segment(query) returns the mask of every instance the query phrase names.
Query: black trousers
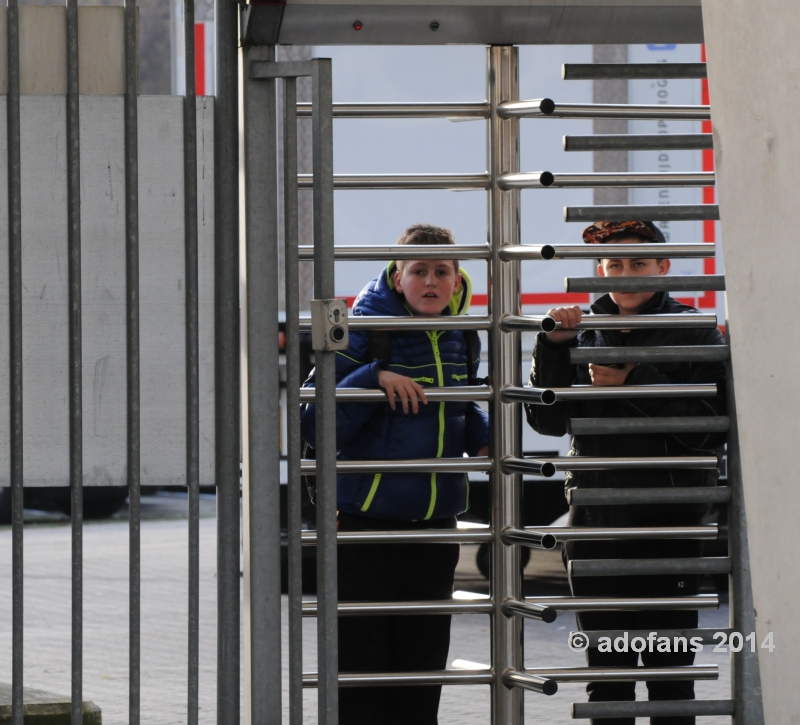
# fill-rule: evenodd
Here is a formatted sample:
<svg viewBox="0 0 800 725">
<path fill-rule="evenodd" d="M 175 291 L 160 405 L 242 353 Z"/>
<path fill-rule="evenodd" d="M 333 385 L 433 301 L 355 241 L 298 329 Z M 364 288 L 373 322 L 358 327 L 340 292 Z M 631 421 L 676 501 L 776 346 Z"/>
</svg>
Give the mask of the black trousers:
<svg viewBox="0 0 800 725">
<path fill-rule="evenodd" d="M 452 595 L 455 570 L 459 555 L 459 544 L 354 544 L 338 546 L 338 588 L 340 601 L 403 601 L 449 599 Z M 339 672 L 391 672 L 438 670 L 446 668 L 450 639 L 450 615 L 400 616 L 339 617 Z M 341 688 L 339 692 L 339 725 L 437 725 L 441 686 L 436 686 Z M 406 522 L 372 518 L 339 513 L 339 531 L 456 528 L 455 518 L 418 522 Z"/>
</svg>

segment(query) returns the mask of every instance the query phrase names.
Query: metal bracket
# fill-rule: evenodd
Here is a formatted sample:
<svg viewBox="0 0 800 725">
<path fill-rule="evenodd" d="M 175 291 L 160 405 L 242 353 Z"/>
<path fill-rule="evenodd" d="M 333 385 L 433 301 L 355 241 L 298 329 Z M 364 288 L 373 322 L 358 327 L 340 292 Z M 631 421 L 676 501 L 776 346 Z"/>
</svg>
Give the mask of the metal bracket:
<svg viewBox="0 0 800 725">
<path fill-rule="evenodd" d="M 344 350 L 349 347 L 349 333 L 346 301 L 341 299 L 311 300 L 312 338 L 312 348 L 316 351 L 329 351 Z"/>
</svg>

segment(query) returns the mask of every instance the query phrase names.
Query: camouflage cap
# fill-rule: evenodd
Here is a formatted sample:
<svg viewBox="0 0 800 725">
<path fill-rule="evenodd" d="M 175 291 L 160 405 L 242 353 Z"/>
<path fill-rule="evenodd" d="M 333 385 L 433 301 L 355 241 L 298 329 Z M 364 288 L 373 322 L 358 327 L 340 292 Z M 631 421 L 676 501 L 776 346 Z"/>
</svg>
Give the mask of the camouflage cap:
<svg viewBox="0 0 800 725">
<path fill-rule="evenodd" d="M 619 234 L 627 234 L 638 235 L 651 242 L 665 243 L 666 239 L 661 231 L 650 221 L 621 221 L 617 222 L 595 222 L 584 230 L 582 235 L 585 243 L 594 244 L 603 244 L 611 236 Z"/>
</svg>

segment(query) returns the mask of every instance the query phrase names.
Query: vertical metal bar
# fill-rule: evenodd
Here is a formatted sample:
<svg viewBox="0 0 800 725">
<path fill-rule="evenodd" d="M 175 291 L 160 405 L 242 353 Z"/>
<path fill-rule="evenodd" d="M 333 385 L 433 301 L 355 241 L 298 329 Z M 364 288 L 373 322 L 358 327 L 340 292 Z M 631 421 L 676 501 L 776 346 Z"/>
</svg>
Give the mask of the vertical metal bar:
<svg viewBox="0 0 800 725">
<path fill-rule="evenodd" d="M 319 673 L 318 725 L 338 725 L 338 665 L 336 507 L 336 456 L 335 353 L 316 351 L 316 376 L 317 456 L 316 462 L 317 508 L 318 669 Z M 330 58 L 312 60 L 314 71 L 312 82 L 312 139 L 314 195 L 313 200 L 313 221 L 315 254 L 314 275 L 314 290 L 316 299 L 329 299 L 335 296 L 334 271 L 332 88 Z"/>
<path fill-rule="evenodd" d="M 247 397 L 242 399 L 247 424 L 244 429 L 246 461 L 243 480 L 245 535 L 245 573 L 249 658 L 249 722 L 259 725 L 281 725 L 281 703 L 280 460 L 280 377 L 278 340 L 279 334 L 277 185 L 276 80 L 251 80 L 247 71 L 253 61 L 274 61 L 274 46 L 253 46 L 244 49 L 244 109 L 246 248 L 244 273 L 246 294 L 243 298 L 246 335 L 246 372 L 242 378 Z"/>
<path fill-rule="evenodd" d="M 19 15 L 18 0 L 9 0 L 7 13 L 8 93 L 7 97 L 8 197 L 9 310 L 10 460 L 10 478 L 12 493 L 12 725 L 23 725 L 23 456 L 22 297 L 21 242 L 21 181 Z"/>
<path fill-rule="evenodd" d="M 66 13 L 67 48 L 67 96 L 66 100 L 68 225 L 69 369 L 69 439 L 72 541 L 72 590 L 71 717 L 72 725 L 79 725 L 83 722 L 82 701 L 83 601 L 83 552 L 82 405 L 82 333 L 81 278 L 80 147 L 78 17 L 77 0 L 67 0 Z"/>
<path fill-rule="evenodd" d="M 300 383 L 299 294 L 299 220 L 297 178 L 298 165 L 297 132 L 297 84 L 295 78 L 286 78 L 284 82 L 283 123 L 283 155 L 285 296 L 286 340 L 285 349 L 287 416 L 287 453 L 288 459 L 287 500 L 289 656 L 289 725 L 303 725 L 302 645 L 302 587 L 301 490 L 302 482 L 300 469 L 301 449 L 300 418 Z"/>
<path fill-rule="evenodd" d="M 744 502 L 743 480 L 738 433 L 734 388 L 733 367 L 729 361 L 726 366 L 728 414 L 730 418 L 730 429 L 728 434 L 727 455 L 728 484 L 731 489 L 731 500 L 728 506 L 728 543 L 732 566 L 729 603 L 730 611 L 730 626 L 733 632 L 748 633 L 756 631 L 755 613 Z M 764 725 L 764 719 L 758 648 L 753 652 L 746 644 L 739 653 L 731 653 L 731 680 L 732 698 L 735 704 L 732 722 L 736 725 Z"/>
<path fill-rule="evenodd" d="M 496 109 L 500 103 L 518 99 L 518 49 L 510 46 L 497 46 L 488 48 L 488 97 L 491 109 L 488 140 L 488 156 L 491 181 L 488 212 L 489 240 L 492 247 L 490 313 L 492 320 L 491 345 L 491 374 L 493 390 L 501 390 L 506 385 L 520 386 L 520 333 L 502 333 L 499 328 L 500 319 L 507 314 L 519 314 L 519 262 L 503 262 L 498 254 L 502 246 L 519 244 L 519 190 L 501 191 L 498 185 L 499 176 L 519 171 L 519 121 L 514 119 L 501 120 Z M 492 403 L 492 523 L 495 536 L 492 549 L 492 599 L 494 606 L 492 621 L 492 662 L 497 679 L 492 690 L 492 722 L 496 725 L 521 725 L 523 721 L 523 692 L 521 688 L 509 688 L 503 684 L 502 675 L 508 669 L 523 670 L 522 634 L 522 617 L 505 617 L 502 608 L 504 599 L 522 599 L 519 547 L 504 545 L 499 535 L 506 526 L 520 528 L 520 475 L 503 473 L 500 464 L 505 456 L 519 457 L 521 450 L 521 406 L 503 403 L 498 396 Z"/>
<path fill-rule="evenodd" d="M 215 440 L 217 499 L 217 593 L 218 602 L 217 695 L 217 718 L 219 725 L 229 725 L 240 721 L 240 471 L 240 436 L 239 221 L 238 50 L 238 4 L 219 1 L 215 4 L 216 94 L 214 134 L 215 148 L 215 380 L 216 402 Z"/>
<path fill-rule="evenodd" d="M 199 714 L 199 449 L 199 345 L 198 256 L 197 179 L 197 111 L 195 76 L 195 19 L 194 0 L 184 0 L 185 91 L 183 121 L 184 145 L 185 281 L 186 407 L 186 473 L 188 497 L 188 632 L 187 725 L 197 725 Z"/>
<path fill-rule="evenodd" d="M 124 0 L 125 83 L 124 111 L 125 159 L 126 309 L 127 407 L 127 455 L 129 502 L 129 692 L 129 723 L 138 725 L 140 718 L 140 363 L 139 336 L 139 269 L 138 188 L 138 107 L 137 16 L 135 0 Z"/>
</svg>

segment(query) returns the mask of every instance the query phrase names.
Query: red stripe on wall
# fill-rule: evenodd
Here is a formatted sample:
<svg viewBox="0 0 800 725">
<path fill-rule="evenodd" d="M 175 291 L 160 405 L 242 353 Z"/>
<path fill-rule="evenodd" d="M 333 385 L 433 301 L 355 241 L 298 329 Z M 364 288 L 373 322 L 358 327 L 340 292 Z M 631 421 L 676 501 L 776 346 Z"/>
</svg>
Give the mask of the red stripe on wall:
<svg viewBox="0 0 800 725">
<path fill-rule="evenodd" d="M 205 70 L 205 23 L 195 23 L 195 70 L 196 96 L 206 95 L 205 80 L 206 75 Z"/>
<path fill-rule="evenodd" d="M 697 306 L 702 309 L 712 309 L 716 307 L 716 292 L 708 291 L 697 298 Z M 716 221 L 706 220 L 703 223 L 703 241 L 707 243 L 714 243 L 716 239 Z M 702 170 L 708 172 L 714 171 L 715 167 L 713 149 L 703 149 L 702 154 Z M 708 78 L 701 80 L 701 104 L 710 105 L 710 96 Z M 703 204 L 714 204 L 716 200 L 715 187 L 705 187 L 703 191 Z M 704 274 L 714 274 L 716 270 L 715 258 L 706 258 L 704 262 Z M 712 133 L 712 121 L 702 121 L 702 133 Z M 701 61 L 706 63 L 706 46 L 701 45 Z"/>
</svg>

